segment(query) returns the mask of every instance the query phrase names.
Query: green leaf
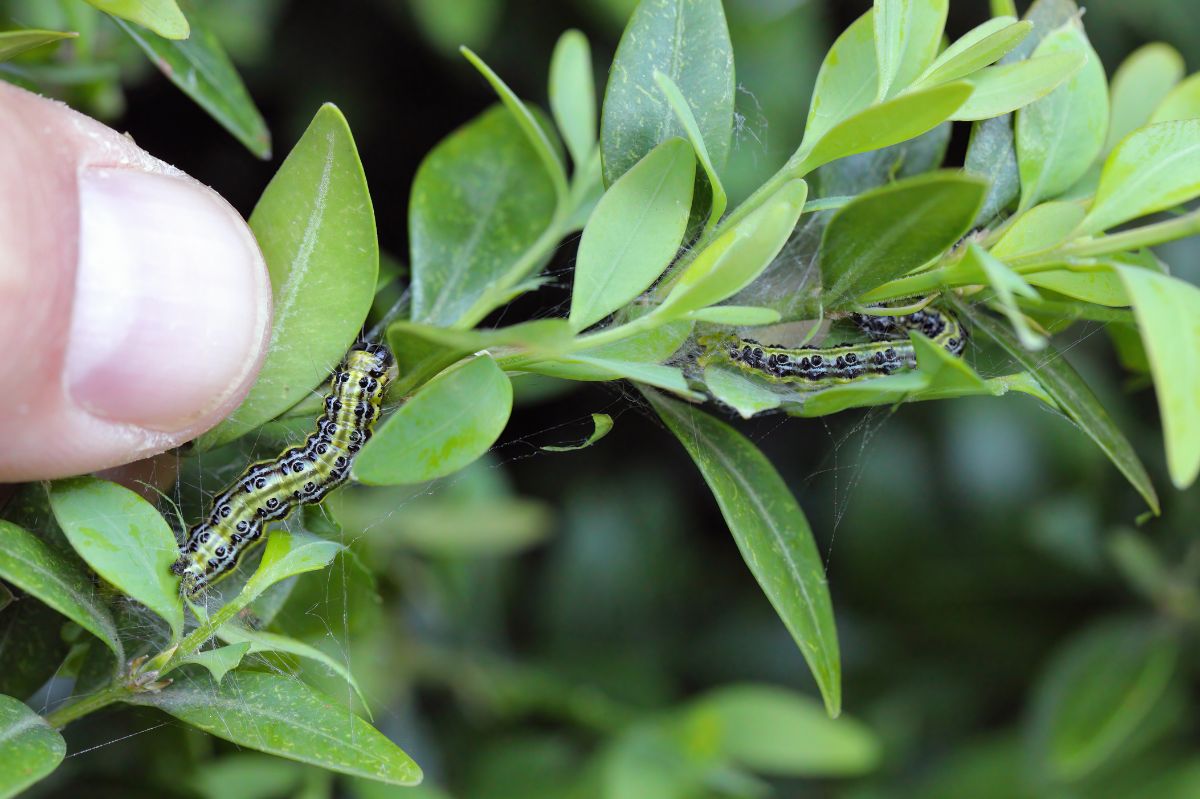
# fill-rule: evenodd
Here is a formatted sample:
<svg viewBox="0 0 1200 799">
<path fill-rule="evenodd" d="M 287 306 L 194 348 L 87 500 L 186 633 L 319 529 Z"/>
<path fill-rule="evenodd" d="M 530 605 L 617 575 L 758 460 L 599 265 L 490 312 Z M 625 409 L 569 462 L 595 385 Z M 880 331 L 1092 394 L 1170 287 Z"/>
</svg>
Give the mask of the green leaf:
<svg viewBox="0 0 1200 799">
<path fill-rule="evenodd" d="M 1011 116 L 1006 116 L 983 120 L 973 124 L 963 170 L 968 174 L 986 179 L 989 188 L 975 222 L 977 226 L 988 224 L 1018 197 L 1020 188 Z"/>
<path fill-rule="evenodd" d="M 1108 307 L 1122 307 L 1130 305 L 1129 296 L 1112 264 L 1096 264 L 1083 270 L 1067 268 L 1034 272 L 1024 276 L 1030 284 L 1087 302 Z"/>
<path fill-rule="evenodd" d="M 77 37 L 78 33 L 46 30 L 26 29 L 0 32 L 0 63 L 27 51 L 54 42 L 64 39 Z"/>
<path fill-rule="evenodd" d="M 169 624 L 177 639 L 183 628 L 183 608 L 179 593 L 179 579 L 170 572 L 171 565 L 179 557 L 174 533 L 155 508 L 135 492 L 111 482 L 91 477 L 81 477 L 53 482 L 48 495 L 56 519 L 74 549 L 96 573 L 130 597 L 140 602 Z"/>
<path fill-rule="evenodd" d="M 1077 21 L 1072 21 L 1046 35 L 1034 52 L 1035 59 L 1047 56 L 1085 57 L 1086 61 L 1072 77 L 1041 99 L 1020 109 L 1017 114 L 1016 139 L 1022 188 L 1021 206 L 1026 208 L 1066 191 L 1086 172 L 1103 147 L 1109 116 L 1107 84 L 1102 64 Z M 1065 67 L 1060 66 L 1054 69 L 1055 75 Z"/>
<path fill-rule="evenodd" d="M 709 214 L 701 235 L 706 236 L 713 230 L 723 215 L 727 205 L 727 194 L 710 156 L 694 114 L 680 90 L 666 74 L 656 71 L 654 75 L 655 81 L 666 97 L 669 104 L 678 121 L 683 127 L 708 180 L 711 197 Z"/>
<path fill-rule="evenodd" d="M 460 51 L 467 59 L 485 78 L 494 89 L 504 105 L 510 111 L 541 162 L 554 187 L 558 205 L 565 204 L 568 192 L 568 187 L 565 169 L 557 151 L 548 138 L 547 131 L 530 110 L 495 72 L 473 52 L 468 47 L 460 47 Z"/>
<path fill-rule="evenodd" d="M 1027 350 L 1036 351 L 1044 349 L 1048 342 L 1045 337 L 1033 331 L 1017 305 L 1015 297 L 1019 295 L 1036 300 L 1040 296 L 1022 277 L 993 255 L 972 242 L 969 246 L 964 260 L 982 270 L 996 295 L 1002 310 L 1012 326 L 1022 346 Z"/>
<path fill-rule="evenodd" d="M 734 410 L 743 418 L 750 418 L 759 413 L 779 408 L 782 403 L 782 396 L 739 371 L 713 363 L 705 369 L 703 375 L 705 386 L 715 399 Z"/>
<path fill-rule="evenodd" d="M 570 317 L 570 325 L 575 331 L 586 328 L 635 299 L 659 277 L 678 251 L 688 220 L 695 177 L 695 159 L 692 148 L 685 139 L 673 138 L 660 144 L 618 179 L 601 198 L 583 231 L 576 262 Z"/>
<path fill-rule="evenodd" d="M 333 658 L 315 647 L 285 635 L 265 631 L 251 630 L 229 622 L 217 630 L 217 637 L 231 645 L 221 649 L 230 649 L 236 646 L 242 648 L 243 653 L 281 652 L 290 654 L 322 664 L 347 682 L 357 695 L 364 709 L 370 710 L 366 698 L 357 682 L 345 664 Z M 213 671 L 214 678 L 219 682 L 221 678 Z"/>
<path fill-rule="evenodd" d="M 1200 118 L 1159 123 L 1134 131 L 1118 144 L 1104 165 L 1095 199 L 1081 226 L 1081 232 L 1091 234 L 1106 230 L 1131 219 L 1176 206 L 1200 195 Z"/>
<path fill-rule="evenodd" d="M 502 106 L 493 107 L 442 140 L 423 160 L 413 181 L 409 211 L 412 275 L 412 321 L 447 327 L 455 323 L 504 276 L 524 270 L 522 261 L 553 219 L 556 201 L 554 187 L 516 117 Z"/>
<path fill-rule="evenodd" d="M 774 259 L 790 236 L 802 211 L 807 194 L 807 184 L 802 180 L 791 180 L 753 212 L 707 247 L 682 273 L 656 313 L 680 315 L 721 302 L 752 282 Z"/>
<path fill-rule="evenodd" d="M 1155 110 L 1149 121 L 1151 124 L 1161 122 L 1200 117 L 1200 72 L 1190 76 L 1174 87 L 1162 102 Z"/>
<path fill-rule="evenodd" d="M 660 143 L 676 136 L 687 136 L 654 79 L 655 71 L 664 73 L 677 86 L 696 114 L 697 124 L 716 170 L 723 168 L 730 149 L 733 127 L 735 86 L 733 54 L 721 0 L 641 0 L 623 33 L 612 63 L 601 115 L 601 147 L 605 185 L 610 185 Z"/>
<path fill-rule="evenodd" d="M 384 423 L 355 460 L 352 472 L 356 480 L 373 485 L 390 485 L 420 483 L 454 473 L 483 455 L 495 442 L 507 423 L 512 407 L 512 383 L 490 356 L 484 355 L 460 364 L 435 377 Z"/>
<path fill-rule="evenodd" d="M 640 332 L 613 343 L 580 351 L 580 355 L 605 359 L 655 364 L 664 362 L 677 352 L 690 338 L 694 323 L 688 320 L 679 320 Z"/>
<path fill-rule="evenodd" d="M 1073 202 L 1053 201 L 1034 206 L 1018 216 L 991 249 L 991 253 L 1002 260 L 1046 251 L 1064 243 L 1078 227 L 1086 213 L 1084 206 Z"/>
<path fill-rule="evenodd" d="M 930 66 L 939 52 L 948 11 L 949 0 L 875 0 L 873 20 L 874 40 L 879 71 L 876 99 L 883 100 L 898 93 L 909 85 Z"/>
<path fill-rule="evenodd" d="M 9 522 L 0 520 L 0 578 L 28 593 L 86 629 L 106 644 L 120 661 L 124 660 L 123 650 L 112 618 L 107 608 L 98 600 L 94 586 L 81 565 L 49 546 L 31 533 Z"/>
<path fill-rule="evenodd" d="M 126 702 L 158 708 L 194 727 L 238 745 L 345 774 L 373 779 L 395 785 L 415 785 L 422 779 L 421 769 L 397 746 L 337 701 L 319 694 L 294 677 L 261 672 L 235 671 L 219 686 L 208 676 L 176 683 L 158 693 L 133 694 Z"/>
<path fill-rule="evenodd" d="M 996 343 L 1034 376 L 1057 405 L 1087 436 L 1093 440 L 1144 499 L 1155 514 L 1159 514 L 1159 501 L 1152 483 L 1143 465 L 1129 442 L 1117 427 L 1091 390 L 1065 358 L 1051 347 L 1040 353 L 1029 353 L 1006 328 L 996 320 L 951 297 L 954 308 L 973 330 Z"/>
<path fill-rule="evenodd" d="M 1112 79 L 1110 90 L 1111 116 L 1103 152 L 1108 152 L 1130 133 L 1147 123 L 1184 75 L 1184 61 L 1180 53 L 1168 44 L 1157 42 L 1142 46 L 1127 57 L 1118 68 Z"/>
<path fill-rule="evenodd" d="M 394 335 L 417 338 L 465 354 L 495 347 L 513 346 L 535 353 L 553 353 L 568 347 L 574 339 L 574 334 L 566 320 L 548 318 L 528 321 L 505 327 L 464 330 L 439 327 L 400 320 L 391 324 L 388 329 L 389 339 Z M 399 357 L 402 348 L 397 347 L 395 351 Z"/>
<path fill-rule="evenodd" d="M 281 529 L 274 529 L 269 535 L 263 555 L 257 569 L 248 581 L 236 600 L 244 606 L 248 605 L 269 587 L 292 576 L 325 568 L 344 547 L 340 544 L 308 533 L 291 533 Z"/>
<path fill-rule="evenodd" d="M 692 703 L 688 712 L 694 726 L 716 738 L 715 748 L 724 756 L 754 772 L 773 776 L 840 777 L 856 776 L 873 770 L 879 763 L 882 753 L 881 743 L 866 725 L 849 718 L 830 719 L 815 700 L 790 690 L 766 685 L 743 684 L 726 686 L 710 692 Z"/>
<path fill-rule="evenodd" d="M 211 649 L 201 650 L 183 657 L 177 661 L 178 665 L 193 664 L 202 666 L 209 671 L 214 681 L 219 685 L 227 673 L 237 667 L 251 648 L 250 642 L 242 642 Z"/>
<path fill-rule="evenodd" d="M 188 21 L 175 0 L 85 0 L 88 4 L 121 20 L 126 20 L 148 29 L 159 36 L 169 40 L 186 40 L 191 33 Z"/>
<path fill-rule="evenodd" d="M 1053 779 L 1077 780 L 1111 760 L 1145 719 L 1166 688 L 1175 669 L 1178 645 L 1174 637 L 1151 619 L 1128 619 L 1096 624 L 1073 638 L 1054 656 L 1035 692 L 1030 741 L 1043 767 Z"/>
<path fill-rule="evenodd" d="M 189 37 L 163 37 L 120 20 L 116 21 L 167 78 L 259 158 L 270 159 L 272 148 L 270 132 L 236 70 L 213 31 L 198 19 Z"/>
<path fill-rule="evenodd" d="M 23 703 L 11 697 L 0 695 L 0 763 L 4 764 L 0 771 L 0 799 L 8 799 L 17 795 L 55 770 L 64 758 L 67 746 L 61 735 Z"/>
<path fill-rule="evenodd" d="M 876 99 L 879 82 L 879 70 L 874 41 L 874 11 L 870 10 L 861 16 L 837 38 L 825 56 L 816 79 L 802 142 L 797 151 L 808 152 L 836 125 L 867 108 Z"/>
<path fill-rule="evenodd" d="M 915 87 L 932 86 L 966 77 L 995 62 L 1014 48 L 1028 35 L 1033 26 L 1032 22 L 1024 21 L 1018 22 L 1014 17 L 1003 16 L 992 18 L 963 35 L 938 56 L 921 78 L 914 83 Z"/>
<path fill-rule="evenodd" d="M 722 305 L 704 308 L 693 311 L 689 314 L 689 318 L 700 321 L 727 326 L 760 326 L 774 324 L 781 320 L 780 312 L 772 308 L 749 306 Z"/>
<path fill-rule="evenodd" d="M 727 425 L 698 410 L 652 392 L 644 392 L 656 412 L 692 457 L 712 492 L 748 566 L 797 643 L 814 676 L 829 715 L 835 718 L 841 710 L 840 663 L 836 633 L 824 567 L 807 522 L 793 495 L 770 462 L 751 442 Z"/>
<path fill-rule="evenodd" d="M 1083 68 L 1087 60 L 1081 53 L 1061 52 L 1039 56 L 1031 59 L 985 68 L 966 79 L 974 89 L 970 97 L 953 115 L 952 119 L 965 121 L 992 118 L 1017 110 L 1045 97 Z"/>
<path fill-rule="evenodd" d="M 580 354 L 566 358 L 533 362 L 522 367 L 528 372 L 578 381 L 607 381 L 627 379 L 673 392 L 682 396 L 698 399 L 704 398 L 691 391 L 680 369 L 653 363 L 635 362 Z"/>
<path fill-rule="evenodd" d="M 972 93 L 971 84 L 960 81 L 904 94 L 868 108 L 846 119 L 835 126 L 806 152 L 802 148 L 799 156 L 794 156 L 797 162 L 796 174 L 804 174 L 828 162 L 851 155 L 892 145 L 919 136 L 951 118 Z"/>
<path fill-rule="evenodd" d="M 563 452 L 579 450 L 589 447 L 607 435 L 613 428 L 612 417 L 606 414 L 592 413 L 591 417 L 593 422 L 593 432 L 587 439 L 579 444 L 566 446 L 544 446 L 540 448 L 545 451 L 556 452 Z"/>
<path fill-rule="evenodd" d="M 867 291 L 910 272 L 946 252 L 970 229 L 985 195 L 987 186 L 981 180 L 954 172 L 945 171 L 927 174 L 889 184 L 861 195 L 835 213 L 826 228 L 821 248 L 822 302 L 826 309 L 835 309 L 854 303 Z"/>
<path fill-rule="evenodd" d="M 1150 364 L 1161 414 L 1168 469 L 1174 484 L 1182 490 L 1191 485 L 1200 471 L 1200 337 L 1200 287 L 1147 269 L 1118 265 L 1117 269 L 1132 301 L 1137 322 Z"/>
<path fill-rule="evenodd" d="M 577 173 L 586 166 L 597 145 L 597 116 L 593 70 L 589 42 L 581 31 L 571 29 L 562 34 L 555 47 L 551 62 L 549 80 L 549 100 L 554 119 L 571 155 Z"/>
<path fill-rule="evenodd" d="M 319 111 L 265 190 L 249 220 L 270 271 L 274 301 L 274 316 L 271 346 L 253 389 L 234 413 L 196 442 L 199 449 L 208 449 L 233 440 L 292 407 L 326 377 L 355 340 L 372 303 L 378 268 L 378 251 L 373 210 L 362 167 L 346 120 L 335 106 L 326 104 Z"/>
</svg>

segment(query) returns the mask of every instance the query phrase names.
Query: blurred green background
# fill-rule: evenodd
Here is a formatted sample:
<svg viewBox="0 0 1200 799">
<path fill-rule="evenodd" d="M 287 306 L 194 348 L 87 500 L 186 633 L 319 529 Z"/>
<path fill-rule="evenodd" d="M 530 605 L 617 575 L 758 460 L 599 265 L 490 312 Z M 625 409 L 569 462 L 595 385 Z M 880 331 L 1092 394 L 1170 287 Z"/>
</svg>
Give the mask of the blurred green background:
<svg viewBox="0 0 1200 799">
<path fill-rule="evenodd" d="M 764 682 L 816 696 L 807 667 L 748 571 L 692 463 L 631 394 L 619 387 L 518 381 L 520 406 L 489 459 L 419 492 L 353 489 L 334 508 L 357 555 L 304 586 L 281 623 L 346 660 L 368 691 L 378 724 L 422 764 L 431 782 L 464 799 L 592 796 L 597 784 L 621 799 L 773 795 L 785 797 L 1200 797 L 1195 637 L 1200 488 L 1173 492 L 1164 473 L 1156 408 L 1149 388 L 1127 382 L 1100 327 L 1073 326 L 1059 341 L 1136 445 L 1163 496 L 1164 515 L 1136 529 L 1140 500 L 1098 450 L 1067 421 L 1027 398 L 965 399 L 803 420 L 772 416 L 739 424 L 775 463 L 796 492 L 825 556 L 843 650 L 846 713 L 868 726 L 822 744 L 823 728 L 756 718 L 745 732 L 807 751 L 840 746 L 841 767 L 756 769 L 761 778 L 707 771 L 703 730 L 672 728 L 672 745 L 627 732 L 635 719 L 657 720 L 721 685 Z M 524 97 L 543 104 L 550 53 L 560 32 L 577 26 L 591 39 L 599 86 L 634 0 L 365 0 L 344 4 L 281 0 L 213 0 L 195 5 L 229 50 L 275 137 L 276 159 L 258 162 L 104 24 L 125 88 L 102 80 L 57 84 L 56 93 L 132 135 L 146 149 L 210 184 L 246 213 L 321 101 L 335 101 L 350 120 L 371 186 L 383 249 L 404 260 L 408 188 L 420 160 L 437 141 L 493 102 L 491 91 L 456 50 L 468 43 Z M 441 796 L 359 784 L 331 786 L 329 778 L 126 712 L 82 724 L 71 751 L 106 744 L 69 760 L 44 790 L 68 796 L 86 784 L 91 795 L 323 796 Z M 831 38 L 870 5 L 866 1 L 725 0 L 737 61 L 739 123 L 727 181 L 736 200 L 772 172 L 798 142 L 816 68 Z M 1084 20 L 1110 74 L 1125 55 L 1146 41 L 1166 40 L 1200 68 L 1200 19 L 1193 0 L 1095 0 Z M 550 267 L 557 280 L 508 312 L 510 319 L 565 309 L 574 248 L 568 242 Z M 0 23 L 54 25 L 50 0 L 0 1 Z M 592 411 L 613 414 L 616 429 L 595 447 L 566 454 L 538 450 L 586 438 Z M 1200 280 L 1200 246 L 1187 240 L 1160 251 L 1178 275 Z M 987 3 L 954 1 L 948 30 L 956 36 L 986 18 Z M 948 159 L 961 159 L 966 130 L 956 132 Z M 1183 647 L 1163 644 L 1160 630 L 1181 630 Z M 313 673 L 340 696 L 337 680 Z"/>
</svg>

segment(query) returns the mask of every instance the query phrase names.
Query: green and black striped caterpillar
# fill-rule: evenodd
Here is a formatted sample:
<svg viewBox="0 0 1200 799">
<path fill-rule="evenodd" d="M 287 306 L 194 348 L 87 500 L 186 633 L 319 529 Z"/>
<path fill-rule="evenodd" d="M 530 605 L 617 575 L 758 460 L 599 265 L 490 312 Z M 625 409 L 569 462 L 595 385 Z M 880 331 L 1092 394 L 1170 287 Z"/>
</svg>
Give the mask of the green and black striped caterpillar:
<svg viewBox="0 0 1200 799">
<path fill-rule="evenodd" d="M 784 384 L 802 384 L 811 389 L 819 389 L 863 379 L 884 376 L 916 367 L 916 358 L 908 334 L 909 329 L 918 331 L 955 356 L 962 354 L 967 338 L 966 330 L 951 312 L 932 307 L 908 314 L 880 316 L 863 314 L 851 314 L 852 321 L 871 338 L 871 342 L 820 348 L 813 347 L 793 348 L 766 345 L 728 333 L 702 337 L 699 342 L 704 349 L 697 362 L 702 367 L 715 363 L 731 363 L 741 370 Z"/>
<path fill-rule="evenodd" d="M 230 572 L 242 554 L 263 538 L 267 523 L 284 519 L 299 506 L 316 503 L 348 478 L 353 459 L 371 435 L 387 385 L 397 375 L 393 355 L 381 344 L 360 344 L 351 349 L 332 376 L 323 414 L 316 429 L 302 445 L 286 450 L 275 459 L 250 465 L 227 490 L 215 498 L 208 517 L 190 529 L 171 572 L 182 576 L 180 591 L 190 597 Z"/>
</svg>

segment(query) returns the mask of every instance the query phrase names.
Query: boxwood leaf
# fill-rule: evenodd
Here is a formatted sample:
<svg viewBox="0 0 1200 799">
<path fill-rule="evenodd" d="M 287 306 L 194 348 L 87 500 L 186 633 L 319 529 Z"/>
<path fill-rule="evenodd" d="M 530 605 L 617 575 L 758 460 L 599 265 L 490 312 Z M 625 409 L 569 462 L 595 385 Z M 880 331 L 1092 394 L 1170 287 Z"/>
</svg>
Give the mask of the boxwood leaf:
<svg viewBox="0 0 1200 799">
<path fill-rule="evenodd" d="M 266 159 L 271 157 L 271 136 L 265 122 L 246 89 L 242 80 L 216 36 L 199 18 L 195 21 L 190 36 L 162 36 L 118 18 L 117 22 L 168 79 L 202 108 L 256 156 Z"/>
<path fill-rule="evenodd" d="M 882 100 L 898 93 L 912 83 L 933 62 L 940 48 L 948 10 L 948 0 L 875 0 L 873 20 L 874 40 L 879 73 L 876 98 Z"/>
<path fill-rule="evenodd" d="M 768 459 L 751 442 L 734 429 L 697 409 L 647 390 L 645 394 L 655 411 L 685 448 L 704 477 L 749 568 L 798 645 L 809 666 L 822 695 L 827 713 L 835 718 L 841 710 L 841 672 L 838 643 L 825 572 L 808 524 L 792 493 Z"/>
<path fill-rule="evenodd" d="M 219 685 L 227 673 L 237 667 L 250 649 L 250 645 L 247 641 L 224 646 L 196 651 L 177 660 L 178 665 L 193 664 L 203 666 L 209 672 L 215 682 Z"/>
<path fill-rule="evenodd" d="M 1047 56 L 1085 57 L 1085 62 L 1070 78 L 1044 97 L 1020 109 L 1017 114 L 1016 140 L 1022 188 L 1021 205 L 1024 209 L 1066 191 L 1086 172 L 1102 149 L 1105 138 L 1109 114 L 1107 85 L 1103 67 L 1078 21 L 1072 21 L 1047 34 L 1034 52 L 1035 59 Z M 1051 70 L 1057 74 L 1064 66 Z"/>
<path fill-rule="evenodd" d="M 27 51 L 62 39 L 78 37 L 78 33 L 31 29 L 24 29 L 0 32 L 0 63 Z"/>
<path fill-rule="evenodd" d="M 837 124 L 868 107 L 877 96 L 878 80 L 878 62 L 874 42 L 874 9 L 861 16 L 836 39 L 824 58 L 816 79 L 800 152 L 807 152 Z"/>
<path fill-rule="evenodd" d="M 415 785 L 422 779 L 421 770 L 409 756 L 369 724 L 347 710 L 337 701 L 319 694 L 294 677 L 261 672 L 234 671 L 219 685 L 209 676 L 177 682 L 160 692 L 135 694 L 125 701 L 135 704 L 155 707 L 194 727 L 241 746 L 353 776 L 364 777 L 395 785 Z"/>
<path fill-rule="evenodd" d="M 1154 112 L 1165 100 L 1184 75 L 1185 67 L 1182 55 L 1168 44 L 1157 42 L 1139 47 L 1123 61 L 1113 76 L 1110 88 L 1110 123 L 1103 152 L 1108 152 L 1130 133 L 1149 122 Z"/>
<path fill-rule="evenodd" d="M 822 302 L 827 309 L 836 309 L 857 301 L 862 294 L 888 281 L 904 275 L 946 252 L 970 229 L 986 192 L 986 184 L 977 178 L 944 170 L 895 182 L 862 194 L 835 213 L 825 230 L 821 250 Z"/>
<path fill-rule="evenodd" d="M 661 143 L 611 185 L 600 200 L 584 228 L 577 255 L 569 320 L 573 329 L 582 330 L 630 302 L 649 287 L 662 273 L 678 251 L 688 220 L 695 177 L 695 159 L 691 145 L 684 139 L 672 138 Z"/>
<path fill-rule="evenodd" d="M 377 279 L 378 253 L 374 216 L 363 170 L 347 122 L 335 105 L 323 105 L 265 190 L 249 220 L 270 271 L 275 304 L 271 346 L 257 381 L 239 408 L 195 443 L 199 449 L 208 449 L 234 439 L 292 407 L 326 377 L 354 341 L 371 306 Z"/>
<path fill-rule="evenodd" d="M 988 20 L 962 36 L 943 51 L 913 86 L 931 86 L 965 77 L 995 62 L 1019 44 L 1029 33 L 1034 24 L 1027 21 L 1018 21 L 1012 16 L 999 16 Z"/>
<path fill-rule="evenodd" d="M 1031 751 L 1037 752 L 1040 764 L 1052 779 L 1069 781 L 1081 778 L 1107 762 L 1131 736 L 1167 688 L 1175 668 L 1178 646 L 1173 636 L 1150 619 L 1123 619 L 1104 622 L 1089 628 L 1071 639 L 1053 658 L 1036 689 L 1030 731 Z"/>
<path fill-rule="evenodd" d="M 169 624 L 176 637 L 183 631 L 183 608 L 179 592 L 179 580 L 169 569 L 178 556 L 176 538 L 167 523 L 155 508 L 135 492 L 111 482 L 91 477 L 79 477 L 53 482 L 49 494 L 49 501 L 59 525 L 75 550 L 95 572 L 128 596 L 140 602 Z"/>
<path fill-rule="evenodd" d="M 41 717 L 23 703 L 12 697 L 0 695 L 0 762 L 5 766 L 0 769 L 0 799 L 14 797 L 55 770 L 65 756 L 66 744 L 62 736 Z"/>
<path fill-rule="evenodd" d="M 792 180 L 785 184 L 757 209 L 713 242 L 684 270 L 659 308 L 660 313 L 680 315 L 721 302 L 752 282 L 774 259 L 790 236 L 802 211 L 807 194 L 807 184 L 802 180 Z"/>
<path fill-rule="evenodd" d="M 952 297 L 950 301 L 963 320 L 967 321 L 973 331 L 995 342 L 1035 377 L 1061 410 L 1089 437 L 1096 443 L 1144 499 L 1155 514 L 1159 513 L 1159 501 L 1149 475 L 1127 439 L 1115 424 L 1088 386 L 1065 358 L 1051 347 L 1040 353 L 1029 353 L 1008 329 L 994 318 Z"/>
<path fill-rule="evenodd" d="M 835 159 L 888 146 L 917 137 L 951 118 L 972 93 L 972 86 L 962 80 L 908 93 L 869 107 L 837 124 L 807 151 L 793 157 L 797 159 L 796 174 L 804 174 Z"/>
<path fill-rule="evenodd" d="M 1182 490 L 1191 485 L 1200 471 L 1200 349 L 1196 346 L 1200 338 L 1200 288 L 1181 280 L 1147 269 L 1118 265 L 1118 272 L 1129 293 L 1154 380 L 1162 422 L 1168 469 L 1174 484 Z"/>
<path fill-rule="evenodd" d="M 169 40 L 183 40 L 189 38 L 190 26 L 176 0 L 85 0 L 92 6 L 122 20 L 126 20 L 148 29 L 159 36 Z"/>
<path fill-rule="evenodd" d="M 353 476 L 361 482 L 374 485 L 390 485 L 420 483 L 456 472 L 481 456 L 493 445 L 507 423 L 512 408 L 512 387 L 509 379 L 490 356 L 482 355 L 450 368 L 427 383 L 380 427 L 354 462 Z"/>
<path fill-rule="evenodd" d="M 1028 105 L 1044 97 L 1067 80 L 1084 66 L 1086 59 L 1082 54 L 1066 52 L 1048 54 L 1022 61 L 985 68 L 966 79 L 974 89 L 971 95 L 951 117 L 956 120 L 977 120 L 1000 116 Z"/>
<path fill-rule="evenodd" d="M 865 724 L 846 717 L 831 720 L 815 700 L 797 692 L 770 685 L 734 684 L 711 691 L 690 704 L 687 712 L 692 724 L 711 733 L 717 739 L 716 748 L 724 756 L 754 772 L 774 776 L 841 777 L 867 773 L 878 765 L 882 752 L 881 742 Z M 797 740 L 806 742 L 804 746 L 796 746 Z"/>
<path fill-rule="evenodd" d="M 1088 214 L 1081 226 L 1081 231 L 1090 234 L 1109 229 L 1123 222 L 1178 205 L 1200 195 L 1200 118 L 1158 123 L 1136 130 L 1118 144 L 1104 165 L 1096 195 Z"/>
<path fill-rule="evenodd" d="M 597 118 L 594 79 L 590 47 L 586 36 L 578 30 L 571 29 L 562 34 L 555 47 L 550 66 L 549 95 L 551 110 L 559 130 L 571 155 L 576 172 L 582 170 L 588 162 L 597 144 Z"/>
<path fill-rule="evenodd" d="M 613 421 L 610 415 L 598 413 L 591 414 L 593 425 L 593 432 L 581 443 L 573 445 L 553 445 L 540 447 L 543 451 L 560 452 L 573 451 L 589 447 L 607 435 L 613 429 Z"/>
<path fill-rule="evenodd" d="M 732 138 L 735 86 L 733 53 L 721 0 L 641 0 L 621 37 L 611 68 L 602 108 L 600 137 L 605 185 L 610 185 L 658 144 L 674 136 L 687 136 L 654 79 L 654 72 L 662 72 L 677 86 L 696 115 L 696 121 L 715 168 L 721 170 L 728 155 Z"/>
<path fill-rule="evenodd" d="M 442 140 L 423 160 L 413 181 L 409 212 L 409 226 L 412 272 L 412 321 L 450 327 L 505 275 L 522 267 L 522 260 L 550 223 L 556 207 L 555 189 L 536 152 L 514 116 L 504 106 L 495 106 Z"/>
<path fill-rule="evenodd" d="M 0 578 L 21 589 L 75 622 L 105 643 L 117 657 L 118 662 L 124 662 L 123 650 L 112 618 L 108 610 L 100 601 L 89 576 L 80 564 L 71 557 L 52 548 L 30 532 L 9 522 L 0 520 Z"/>
<path fill-rule="evenodd" d="M 1200 72 L 1190 76 L 1174 87 L 1171 91 L 1155 110 L 1148 122 L 1152 123 L 1200 117 Z"/>
</svg>

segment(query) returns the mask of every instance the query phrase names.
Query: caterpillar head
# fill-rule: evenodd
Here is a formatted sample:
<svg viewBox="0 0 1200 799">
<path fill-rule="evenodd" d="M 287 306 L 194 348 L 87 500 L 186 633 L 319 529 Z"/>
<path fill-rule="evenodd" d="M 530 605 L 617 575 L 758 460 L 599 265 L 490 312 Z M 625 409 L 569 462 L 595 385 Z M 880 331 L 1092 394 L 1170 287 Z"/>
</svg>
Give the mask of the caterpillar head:
<svg viewBox="0 0 1200 799">
<path fill-rule="evenodd" d="M 181 576 L 180 593 L 186 597 L 194 597 L 207 583 L 207 578 L 203 572 L 192 559 L 185 555 L 181 555 L 171 566 L 172 573 Z"/>
<path fill-rule="evenodd" d="M 345 362 L 346 368 L 364 371 L 385 385 L 396 377 L 397 369 L 394 357 L 385 345 L 377 344 L 359 343 L 348 353 Z"/>
</svg>

